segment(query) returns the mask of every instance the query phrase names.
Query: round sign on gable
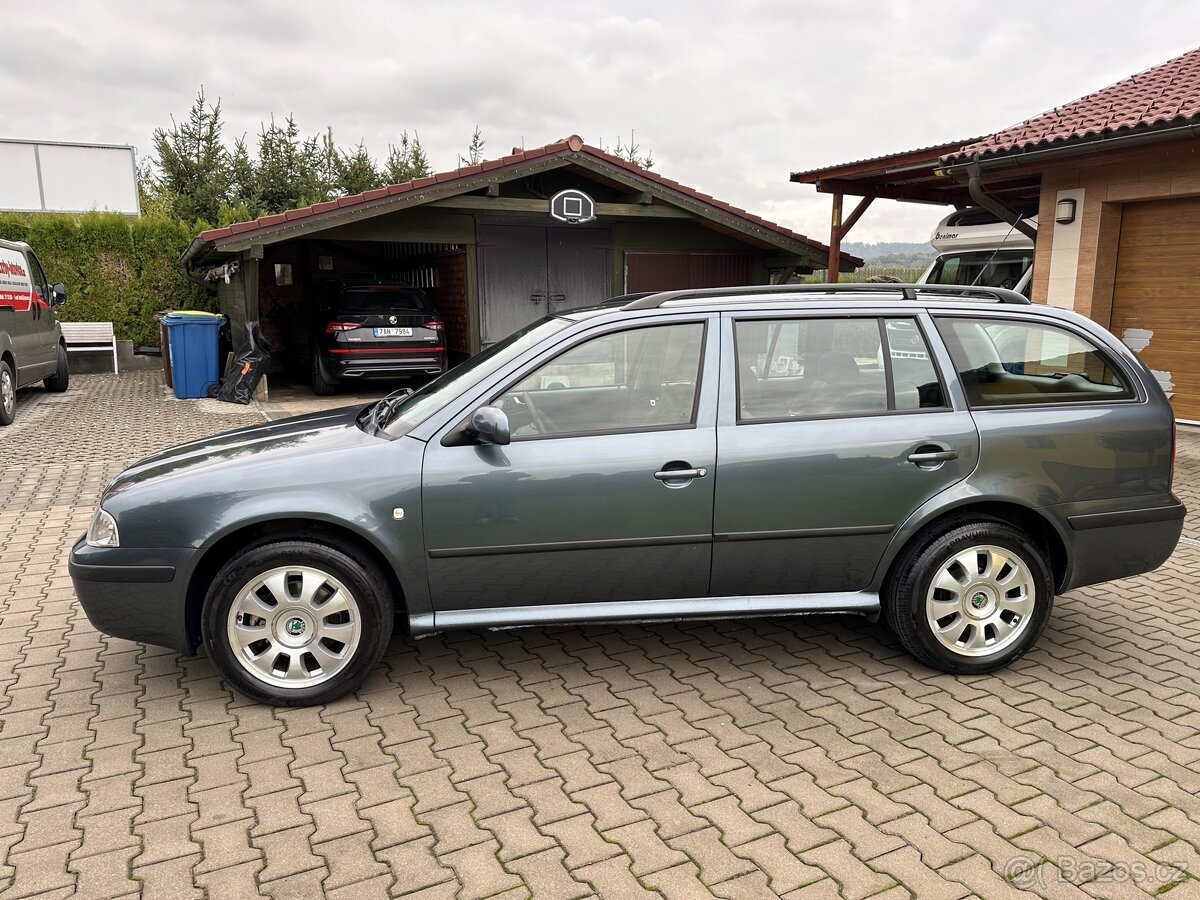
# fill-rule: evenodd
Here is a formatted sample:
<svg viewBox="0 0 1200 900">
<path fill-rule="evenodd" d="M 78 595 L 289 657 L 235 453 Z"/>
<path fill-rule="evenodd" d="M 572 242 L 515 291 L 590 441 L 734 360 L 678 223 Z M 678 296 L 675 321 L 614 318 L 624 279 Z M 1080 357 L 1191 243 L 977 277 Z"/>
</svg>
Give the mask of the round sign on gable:
<svg viewBox="0 0 1200 900">
<path fill-rule="evenodd" d="M 579 189 L 567 189 L 559 192 L 552 197 L 550 203 L 550 216 L 556 220 L 572 224 L 579 224 L 591 221 L 596 218 L 595 203 L 591 197 Z"/>
</svg>

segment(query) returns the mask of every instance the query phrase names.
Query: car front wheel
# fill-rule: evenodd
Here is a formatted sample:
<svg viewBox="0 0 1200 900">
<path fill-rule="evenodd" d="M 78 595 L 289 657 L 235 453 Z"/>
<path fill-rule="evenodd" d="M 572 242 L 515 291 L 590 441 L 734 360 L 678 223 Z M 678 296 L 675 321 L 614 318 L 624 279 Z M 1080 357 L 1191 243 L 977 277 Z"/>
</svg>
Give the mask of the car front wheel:
<svg viewBox="0 0 1200 900">
<path fill-rule="evenodd" d="M 69 385 L 69 369 L 68 356 L 65 346 L 61 343 L 57 345 L 56 368 L 55 374 L 44 379 L 43 383 L 46 390 L 53 393 L 65 392 Z"/>
<path fill-rule="evenodd" d="M 6 360 L 0 360 L 0 425 L 8 425 L 14 420 L 16 403 L 16 383 L 12 368 Z"/>
<path fill-rule="evenodd" d="M 208 593 L 203 618 L 203 641 L 222 675 L 241 692 L 254 699 L 278 705 L 304 705 L 328 702 L 356 688 L 379 661 L 390 637 L 393 620 L 389 590 L 376 568 L 349 550 L 307 540 L 285 540 L 253 546 L 234 556 L 219 572 Z"/>
<path fill-rule="evenodd" d="M 956 674 L 984 673 L 1007 665 L 1024 655 L 1037 641 L 1048 622 L 1053 602 L 1053 584 L 1043 552 L 1021 531 L 999 522 L 978 522 L 953 528 L 909 552 L 898 562 L 895 576 L 889 580 L 884 604 L 889 624 L 909 652 L 930 667 Z"/>
</svg>

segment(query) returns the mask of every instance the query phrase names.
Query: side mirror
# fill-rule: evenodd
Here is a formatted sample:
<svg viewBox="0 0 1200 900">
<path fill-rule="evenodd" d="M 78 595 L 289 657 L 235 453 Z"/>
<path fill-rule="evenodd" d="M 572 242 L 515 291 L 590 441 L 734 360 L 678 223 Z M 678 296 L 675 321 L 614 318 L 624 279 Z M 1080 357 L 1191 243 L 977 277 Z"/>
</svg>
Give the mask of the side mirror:
<svg viewBox="0 0 1200 900">
<path fill-rule="evenodd" d="M 469 435 L 483 444 L 500 445 L 508 445 L 510 441 L 510 429 L 508 417 L 501 409 L 493 406 L 483 406 L 476 410 L 471 416 L 465 430 Z"/>
<path fill-rule="evenodd" d="M 53 307 L 61 305 L 65 303 L 67 298 L 66 286 L 62 282 L 51 285 L 51 296 L 49 305 Z"/>
</svg>

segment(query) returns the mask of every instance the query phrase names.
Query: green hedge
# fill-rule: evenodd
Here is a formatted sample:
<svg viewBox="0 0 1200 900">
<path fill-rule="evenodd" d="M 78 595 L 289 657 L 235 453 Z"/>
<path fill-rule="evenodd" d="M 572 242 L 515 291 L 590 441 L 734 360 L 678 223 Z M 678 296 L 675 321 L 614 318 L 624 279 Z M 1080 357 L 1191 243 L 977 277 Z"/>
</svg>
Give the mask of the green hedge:
<svg viewBox="0 0 1200 900">
<path fill-rule="evenodd" d="M 161 218 L 135 218 L 113 213 L 64 214 L 50 213 L 1 213 L 0 238 L 28 242 L 41 260 L 50 283 L 63 282 L 67 289 L 67 303 L 58 310 L 63 321 L 113 321 L 118 338 L 131 340 L 137 345 L 158 345 L 160 329 L 152 314 L 166 308 L 216 310 L 215 299 L 183 277 L 176 264 L 196 232 L 186 226 Z"/>
</svg>

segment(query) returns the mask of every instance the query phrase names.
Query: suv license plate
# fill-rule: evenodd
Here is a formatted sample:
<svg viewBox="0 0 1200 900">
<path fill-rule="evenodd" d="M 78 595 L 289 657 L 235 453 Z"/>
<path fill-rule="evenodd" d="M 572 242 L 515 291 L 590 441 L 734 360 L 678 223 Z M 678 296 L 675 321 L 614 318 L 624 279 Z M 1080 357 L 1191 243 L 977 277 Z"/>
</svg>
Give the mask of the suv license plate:
<svg viewBox="0 0 1200 900">
<path fill-rule="evenodd" d="M 412 328 L 406 327 L 377 327 L 372 330 L 375 337 L 411 337 L 413 333 Z"/>
</svg>

